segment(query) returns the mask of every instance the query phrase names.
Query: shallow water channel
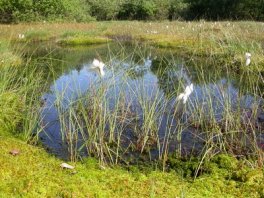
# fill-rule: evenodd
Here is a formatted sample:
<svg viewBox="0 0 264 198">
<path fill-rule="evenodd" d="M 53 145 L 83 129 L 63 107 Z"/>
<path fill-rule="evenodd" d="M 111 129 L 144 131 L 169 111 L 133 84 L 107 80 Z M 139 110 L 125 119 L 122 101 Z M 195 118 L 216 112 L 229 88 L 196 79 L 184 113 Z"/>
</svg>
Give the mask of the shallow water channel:
<svg viewBox="0 0 264 198">
<path fill-rule="evenodd" d="M 40 58 L 41 64 L 53 68 L 54 79 L 50 80 L 49 90 L 42 95 L 43 105 L 41 112 L 41 123 L 43 130 L 39 135 L 42 143 L 49 151 L 57 156 L 65 159 L 74 156 L 96 155 L 114 160 L 118 156 L 128 156 L 132 155 L 138 157 L 143 153 L 149 158 L 154 159 L 161 158 L 166 153 L 178 152 L 182 155 L 197 154 L 204 152 L 204 148 L 213 148 L 216 152 L 222 148 L 221 144 L 230 141 L 230 149 L 234 149 L 234 144 L 239 142 L 238 137 L 242 138 L 246 148 L 254 144 L 261 145 L 263 141 L 263 113 L 261 109 L 262 101 L 259 90 L 253 88 L 260 86 L 254 75 L 245 74 L 245 79 L 241 80 L 241 75 L 226 69 L 219 70 L 212 61 L 203 60 L 197 63 L 189 58 L 179 56 L 177 52 L 166 50 L 161 50 L 144 46 L 138 46 L 113 44 L 93 47 L 69 48 L 63 48 L 48 46 L 37 49 L 33 57 Z M 98 71 L 91 69 L 92 62 L 95 57 L 105 63 L 105 75 L 101 76 Z M 185 88 L 192 84 L 194 88 L 186 103 L 176 98 L 184 92 Z M 247 134 L 254 132 L 254 138 Z M 256 80 L 255 84 L 250 83 L 252 79 Z M 229 137 L 228 132 L 233 133 Z M 237 137 L 232 139 L 232 135 Z"/>
</svg>

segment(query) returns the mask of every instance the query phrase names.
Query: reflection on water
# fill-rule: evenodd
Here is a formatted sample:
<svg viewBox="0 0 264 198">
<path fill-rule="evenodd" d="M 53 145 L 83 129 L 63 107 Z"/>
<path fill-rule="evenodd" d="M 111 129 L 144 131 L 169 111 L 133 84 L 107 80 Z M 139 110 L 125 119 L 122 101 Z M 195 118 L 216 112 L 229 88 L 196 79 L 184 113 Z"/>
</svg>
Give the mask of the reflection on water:
<svg viewBox="0 0 264 198">
<path fill-rule="evenodd" d="M 194 122 L 200 118 L 196 115 L 203 115 L 203 119 L 212 119 L 211 115 L 214 115 L 216 122 L 221 122 L 226 111 L 226 108 L 234 109 L 241 108 L 248 109 L 252 108 L 252 104 L 260 105 L 261 101 L 257 96 L 252 95 L 248 92 L 242 93 L 239 89 L 237 80 L 230 75 L 207 70 L 205 75 L 212 76 L 209 80 L 202 80 L 201 74 L 191 65 L 186 65 L 184 61 L 173 56 L 173 60 L 159 54 L 153 49 L 148 49 L 139 55 L 135 52 L 131 53 L 129 50 L 120 52 L 118 47 L 111 51 L 108 46 L 102 46 L 98 48 L 84 48 L 76 53 L 77 59 L 71 60 L 66 56 L 61 56 L 63 63 L 67 63 L 69 67 L 63 66 L 65 71 L 61 73 L 51 85 L 49 91 L 42 96 L 45 104 L 42 110 L 42 121 L 46 127 L 40 135 L 41 140 L 45 146 L 58 156 L 63 157 L 68 156 L 68 145 L 62 139 L 61 133 L 62 127 L 60 121 L 60 116 L 61 112 L 66 112 L 70 105 L 84 97 L 87 93 L 95 91 L 97 87 L 101 86 L 106 87 L 104 96 L 110 109 L 115 107 L 118 96 L 123 95 L 126 101 L 126 104 L 130 104 L 132 109 L 140 116 L 140 120 L 144 119 L 144 110 L 139 108 L 144 99 L 151 107 L 151 101 L 155 100 L 159 102 L 160 111 L 164 112 L 157 117 L 159 137 L 162 141 L 165 137 L 169 129 L 172 135 L 178 131 L 181 125 L 182 131 L 181 137 L 171 138 L 171 142 L 169 150 L 174 151 L 177 147 L 177 142 L 181 141 L 182 150 L 201 150 L 203 145 L 203 135 L 197 135 L 197 128 L 187 123 L 191 120 Z M 177 95 L 184 91 L 185 87 L 193 82 L 194 85 L 194 91 L 185 105 L 179 104 L 176 100 Z M 97 72 L 89 69 L 94 58 L 100 58 L 106 64 L 105 69 L 105 76 L 101 77 Z M 80 140 L 77 144 L 81 145 L 86 141 Z M 180 115 L 174 113 L 175 111 L 180 112 Z M 75 57 L 72 53 L 70 57 Z M 153 154 L 157 152 L 154 149 Z M 125 135 L 129 137 L 129 133 Z"/>
</svg>

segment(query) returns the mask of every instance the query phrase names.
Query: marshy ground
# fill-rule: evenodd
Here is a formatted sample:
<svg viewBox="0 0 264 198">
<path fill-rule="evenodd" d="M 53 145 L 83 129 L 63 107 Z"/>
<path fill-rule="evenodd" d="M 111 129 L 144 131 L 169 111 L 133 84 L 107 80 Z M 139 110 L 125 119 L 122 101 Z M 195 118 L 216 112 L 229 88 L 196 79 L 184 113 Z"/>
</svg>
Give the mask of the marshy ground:
<svg viewBox="0 0 264 198">
<path fill-rule="evenodd" d="M 263 54 L 264 38 L 264 23 L 258 22 L 129 22 L 96 22 L 84 24 L 46 23 L 7 25 L 0 25 L 0 112 L 0 154 L 1 173 L 0 196 L 7 197 L 143 197 L 263 197 L 263 180 L 264 110 L 263 100 L 264 78 L 264 58 Z M 104 77 L 89 69 L 95 57 L 106 63 Z M 179 103 L 176 98 L 191 82 L 195 88 L 185 104 Z M 67 159 L 76 167 L 74 171 L 61 169 L 60 164 Z M 245 56 L 246 52 L 251 53 L 251 63 L 247 67 Z M 16 156 L 9 153 L 14 149 L 19 152 Z"/>
</svg>

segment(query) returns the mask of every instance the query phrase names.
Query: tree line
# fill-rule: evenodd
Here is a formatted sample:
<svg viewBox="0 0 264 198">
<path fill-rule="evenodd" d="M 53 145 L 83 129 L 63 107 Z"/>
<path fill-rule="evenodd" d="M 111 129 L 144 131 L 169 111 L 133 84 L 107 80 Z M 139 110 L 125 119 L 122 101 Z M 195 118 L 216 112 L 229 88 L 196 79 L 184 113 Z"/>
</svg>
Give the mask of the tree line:
<svg viewBox="0 0 264 198">
<path fill-rule="evenodd" d="M 0 0 L 0 23 L 10 23 L 25 22 L 47 20 L 77 21 L 78 22 L 94 20 L 167 20 L 197 20 L 201 19 L 212 20 L 264 20 L 264 0 L 40 0 Z"/>
</svg>

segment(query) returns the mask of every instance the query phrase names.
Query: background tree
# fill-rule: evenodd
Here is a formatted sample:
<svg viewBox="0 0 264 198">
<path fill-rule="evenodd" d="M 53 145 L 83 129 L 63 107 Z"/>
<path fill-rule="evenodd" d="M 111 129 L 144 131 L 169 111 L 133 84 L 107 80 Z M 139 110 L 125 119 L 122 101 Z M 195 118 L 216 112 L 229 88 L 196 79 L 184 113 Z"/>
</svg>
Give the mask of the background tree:
<svg viewBox="0 0 264 198">
<path fill-rule="evenodd" d="M 196 20 L 200 19 L 215 20 L 264 20 L 264 0 L 40 0 L 0 0 L 0 22 L 5 23 L 25 21 L 33 21 L 48 20 L 52 21 L 56 20 L 73 21 L 87 21 L 91 20 L 91 16 L 98 20 L 114 20 L 118 19 L 125 20 L 164 20 L 168 19 L 173 20 Z"/>
<path fill-rule="evenodd" d="M 169 12 L 168 18 L 171 20 L 176 20 L 183 19 L 187 18 L 187 14 L 189 6 L 189 4 L 184 0 L 170 0 L 169 8 L 168 12 Z"/>
<path fill-rule="evenodd" d="M 218 20 L 239 19 L 262 20 L 264 20 L 264 0 L 186 0 L 189 4 L 188 18 L 191 19 L 200 19 L 202 18 L 212 20 Z"/>
<path fill-rule="evenodd" d="M 90 14 L 98 20 L 112 20 L 117 18 L 118 13 L 120 10 L 121 5 L 123 2 L 122 0 L 118 1 L 119 0 L 89 0 L 87 1 L 90 7 Z"/>
</svg>

